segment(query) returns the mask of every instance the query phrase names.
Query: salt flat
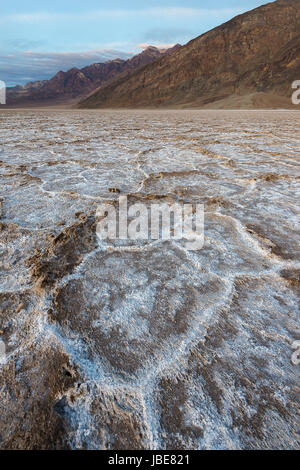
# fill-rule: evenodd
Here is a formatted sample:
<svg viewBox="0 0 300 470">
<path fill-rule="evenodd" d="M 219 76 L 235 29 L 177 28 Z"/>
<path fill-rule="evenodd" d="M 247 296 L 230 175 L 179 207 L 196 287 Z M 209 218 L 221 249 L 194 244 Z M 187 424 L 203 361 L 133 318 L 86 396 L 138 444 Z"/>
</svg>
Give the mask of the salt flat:
<svg viewBox="0 0 300 470">
<path fill-rule="evenodd" d="M 0 448 L 154 449 L 299 449 L 298 366 L 292 362 L 293 342 L 300 339 L 299 322 L 299 243 L 300 113 L 296 111 L 88 111 L 58 110 L 17 110 L 0 112 L 0 186 L 1 208 L 0 231 L 0 338 L 5 344 L 6 354 L 0 361 Z M 109 188 L 116 188 L 133 202 L 156 202 L 203 203 L 205 207 L 205 245 L 200 251 L 189 251 L 178 241 L 153 241 L 123 246 L 116 242 L 109 248 L 96 237 L 96 208 L 104 201 L 116 202 L 119 194 L 110 192 Z"/>
</svg>

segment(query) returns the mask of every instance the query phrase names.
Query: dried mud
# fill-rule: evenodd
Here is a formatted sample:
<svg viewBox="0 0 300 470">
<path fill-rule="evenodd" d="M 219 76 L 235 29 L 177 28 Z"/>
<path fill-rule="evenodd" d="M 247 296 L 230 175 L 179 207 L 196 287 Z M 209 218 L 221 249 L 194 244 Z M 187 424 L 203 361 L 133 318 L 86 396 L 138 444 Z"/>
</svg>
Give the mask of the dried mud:
<svg viewBox="0 0 300 470">
<path fill-rule="evenodd" d="M 0 359 L 0 449 L 299 449 L 299 369 L 291 361 L 293 342 L 299 339 L 299 204 L 300 152 L 299 113 L 295 111 L 258 112 L 212 111 L 1 111 L 0 116 L 0 338 L 6 345 L 6 355 Z M 115 204 L 120 194 L 129 194 L 129 202 L 189 202 L 205 204 L 205 245 L 200 251 L 188 251 L 180 241 L 150 241 L 126 246 L 118 241 L 108 246 L 98 240 L 96 234 L 96 209 L 101 202 L 110 201 Z"/>
</svg>

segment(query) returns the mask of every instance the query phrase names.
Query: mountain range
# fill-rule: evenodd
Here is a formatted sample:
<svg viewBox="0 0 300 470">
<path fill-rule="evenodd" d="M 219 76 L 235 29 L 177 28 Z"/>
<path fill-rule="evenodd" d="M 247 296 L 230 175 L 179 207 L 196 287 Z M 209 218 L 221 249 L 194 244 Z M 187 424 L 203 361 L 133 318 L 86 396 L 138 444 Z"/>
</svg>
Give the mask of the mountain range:
<svg viewBox="0 0 300 470">
<path fill-rule="evenodd" d="M 213 107 L 217 108 L 244 107 L 268 108 L 291 107 L 292 82 L 300 79 L 300 0 L 278 0 L 238 16 L 222 25 L 194 39 L 171 54 L 163 56 L 128 76 L 119 78 L 98 90 L 79 104 L 79 108 L 147 107 Z"/>
<path fill-rule="evenodd" d="M 59 71 L 51 80 L 30 83 L 22 87 L 14 87 L 7 90 L 7 104 L 19 106 L 58 104 L 72 104 L 79 108 L 165 107 L 186 108 L 277 108 L 296 107 L 291 103 L 292 83 L 296 80 L 300 80 L 300 0 L 277 0 L 240 15 L 181 46 L 178 44 L 170 49 L 162 50 L 152 46 L 128 60 L 118 59 L 103 63 L 94 64 L 81 69 L 73 68 L 66 72 Z"/>
<path fill-rule="evenodd" d="M 152 46 L 147 47 L 144 51 L 127 60 L 117 59 L 101 63 L 96 63 L 80 69 L 74 67 L 66 72 L 60 71 L 53 77 L 49 80 L 38 81 L 28 83 L 24 86 L 16 86 L 7 89 L 7 105 L 42 105 L 75 102 L 92 92 L 100 86 L 106 85 L 116 78 L 122 77 L 124 78 L 136 70 L 181 47 L 178 43 L 170 49 L 162 49 Z"/>
</svg>

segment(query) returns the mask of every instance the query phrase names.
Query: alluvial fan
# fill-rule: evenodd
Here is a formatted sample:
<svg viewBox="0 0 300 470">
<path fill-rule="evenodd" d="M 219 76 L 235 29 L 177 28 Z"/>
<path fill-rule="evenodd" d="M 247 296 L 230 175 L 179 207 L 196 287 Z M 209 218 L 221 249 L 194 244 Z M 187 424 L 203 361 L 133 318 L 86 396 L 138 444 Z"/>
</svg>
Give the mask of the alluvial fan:
<svg viewBox="0 0 300 470">
<path fill-rule="evenodd" d="M 0 115 L 0 339 L 6 350 L 0 357 L 0 449 L 299 449 L 297 387 L 298 367 L 292 359 L 294 342 L 299 340 L 300 249 L 299 244 L 300 151 L 299 112 L 291 111 L 34 111 L 2 111 Z M 191 252 L 178 240 L 141 241 L 127 245 L 117 241 L 107 246 L 96 235 L 97 207 L 104 202 L 116 203 L 120 194 L 129 195 L 130 202 L 169 202 L 205 204 L 204 247 Z"/>
</svg>

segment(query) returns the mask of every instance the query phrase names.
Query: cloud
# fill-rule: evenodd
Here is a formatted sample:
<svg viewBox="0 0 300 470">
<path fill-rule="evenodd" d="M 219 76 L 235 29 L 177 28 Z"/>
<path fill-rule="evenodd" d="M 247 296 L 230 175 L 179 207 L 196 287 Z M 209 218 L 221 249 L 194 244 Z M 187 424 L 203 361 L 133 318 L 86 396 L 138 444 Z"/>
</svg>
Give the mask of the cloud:
<svg viewBox="0 0 300 470">
<path fill-rule="evenodd" d="M 229 8 L 212 9 L 206 8 L 165 7 L 160 7 L 158 8 L 134 9 L 105 9 L 86 12 L 58 13 L 42 12 L 18 14 L 2 15 L 0 18 L 0 23 L 6 23 L 10 22 L 19 23 L 35 23 L 48 22 L 67 21 L 79 19 L 80 20 L 95 20 L 112 18 L 122 18 L 143 17 L 150 18 L 148 16 L 160 18 L 164 17 L 171 18 L 178 18 L 182 19 L 187 18 L 202 18 L 224 16 L 232 16 L 245 10 Z"/>
<path fill-rule="evenodd" d="M 173 43 L 155 43 L 155 45 L 152 41 L 151 43 L 142 43 L 137 45 L 137 47 L 142 49 L 144 50 L 151 46 L 154 46 L 158 48 L 159 49 L 166 49 L 171 48 L 176 45 Z"/>
<path fill-rule="evenodd" d="M 75 62 L 77 63 L 82 61 L 86 63 L 86 60 L 97 60 L 101 62 L 112 59 L 117 57 L 124 58 L 128 58 L 128 53 L 118 51 L 114 50 L 100 49 L 98 50 L 94 50 L 79 52 L 47 52 L 25 51 L 22 54 L 23 57 L 31 60 L 40 61 L 45 61 L 45 60 L 49 63 L 58 64 L 62 63 L 67 65 Z"/>
<path fill-rule="evenodd" d="M 144 34 L 144 38 L 146 42 L 150 42 L 152 44 L 159 42 L 174 43 L 181 42 L 185 42 L 193 37 L 194 33 L 186 29 L 176 28 L 155 28 L 150 30 L 149 30 Z"/>
<path fill-rule="evenodd" d="M 15 38 L 17 39 L 13 39 L 5 41 L 4 46 L 6 49 L 13 50 L 22 50 L 31 49 L 43 46 L 47 43 L 43 40 L 30 40 L 23 38 Z"/>
<path fill-rule="evenodd" d="M 49 79 L 60 70 L 66 71 L 74 67 L 81 68 L 88 65 L 99 62 L 99 63 L 118 58 L 126 59 L 133 55 L 129 53 L 106 49 L 100 49 L 81 52 L 38 52 L 28 51 L 5 55 L 0 55 L 0 80 L 3 80 L 7 86 L 13 86 L 17 84 L 23 85 L 30 81 Z"/>
</svg>

